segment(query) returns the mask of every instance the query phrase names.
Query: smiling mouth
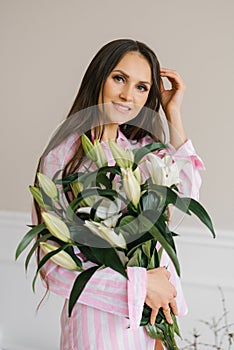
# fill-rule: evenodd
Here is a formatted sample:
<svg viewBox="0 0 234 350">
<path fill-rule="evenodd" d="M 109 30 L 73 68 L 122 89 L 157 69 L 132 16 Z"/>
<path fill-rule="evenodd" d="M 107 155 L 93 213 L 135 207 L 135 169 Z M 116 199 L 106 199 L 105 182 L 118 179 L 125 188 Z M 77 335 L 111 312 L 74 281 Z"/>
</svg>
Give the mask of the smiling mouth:
<svg viewBox="0 0 234 350">
<path fill-rule="evenodd" d="M 130 106 L 125 106 L 122 104 L 117 103 L 113 102 L 113 104 L 116 110 L 122 112 L 127 112 L 131 111 L 132 108 L 128 107 Z"/>
</svg>

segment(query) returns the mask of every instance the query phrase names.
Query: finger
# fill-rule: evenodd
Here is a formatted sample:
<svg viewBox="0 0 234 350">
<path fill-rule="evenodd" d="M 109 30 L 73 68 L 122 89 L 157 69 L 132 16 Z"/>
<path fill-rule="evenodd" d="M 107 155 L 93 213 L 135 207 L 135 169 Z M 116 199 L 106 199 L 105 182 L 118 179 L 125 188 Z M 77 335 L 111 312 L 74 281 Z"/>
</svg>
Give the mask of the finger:
<svg viewBox="0 0 234 350">
<path fill-rule="evenodd" d="M 170 70 L 166 69 L 167 70 L 162 70 L 160 73 L 161 77 L 166 77 L 170 82 L 174 88 L 186 89 L 186 86 L 180 75 L 175 71 L 174 70 Z"/>
<path fill-rule="evenodd" d="M 177 295 L 177 291 L 176 288 L 172 285 L 173 289 L 173 296 L 175 299 Z"/>
<path fill-rule="evenodd" d="M 160 71 L 160 73 L 165 74 L 175 75 L 179 76 L 179 74 L 176 70 L 165 68 L 161 68 Z"/>
<path fill-rule="evenodd" d="M 166 308 L 168 309 L 163 309 L 163 312 L 168 323 L 170 324 L 174 323 L 173 322 L 170 312 L 170 307 Z"/>
<path fill-rule="evenodd" d="M 161 92 L 165 91 L 165 90 L 162 78 L 160 80 L 160 88 Z"/>
<path fill-rule="evenodd" d="M 165 266 L 163 269 L 163 270 L 167 278 L 170 279 L 171 275 L 171 274 L 166 268 Z"/>
<path fill-rule="evenodd" d="M 172 311 L 174 314 L 174 315 L 178 315 L 178 311 L 177 304 L 175 300 L 174 299 L 171 303 L 170 301 L 170 304 Z"/>
<path fill-rule="evenodd" d="M 150 319 L 150 324 L 153 325 L 155 324 L 157 313 L 158 315 L 158 309 L 152 309 Z"/>
</svg>

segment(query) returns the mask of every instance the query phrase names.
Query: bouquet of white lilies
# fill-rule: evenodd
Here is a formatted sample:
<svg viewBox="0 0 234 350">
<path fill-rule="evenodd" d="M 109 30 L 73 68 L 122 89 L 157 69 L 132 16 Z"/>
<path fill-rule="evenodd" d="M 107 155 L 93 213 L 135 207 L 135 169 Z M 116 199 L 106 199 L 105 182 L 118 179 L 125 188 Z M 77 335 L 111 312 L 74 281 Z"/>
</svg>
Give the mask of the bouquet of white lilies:
<svg viewBox="0 0 234 350">
<path fill-rule="evenodd" d="M 51 179 L 41 173 L 37 173 L 39 186 L 30 186 L 31 193 L 41 209 L 42 222 L 32 227 L 19 244 L 16 253 L 16 259 L 33 240 L 34 243 L 25 260 L 26 270 L 34 252 L 40 247 L 43 253 L 39 262 L 33 283 L 33 289 L 39 272 L 49 258 L 55 263 L 67 269 L 79 271 L 69 298 L 69 315 L 88 281 L 97 270 L 108 267 L 127 277 L 126 266 L 139 266 L 148 269 L 152 269 L 160 266 L 160 259 L 163 249 L 168 254 L 175 267 L 177 274 L 180 275 L 180 269 L 174 242 L 175 233 L 171 232 L 168 223 L 168 209 L 171 204 L 188 215 L 195 214 L 208 228 L 215 237 L 215 233 L 210 217 L 202 205 L 194 199 L 181 197 L 178 192 L 179 174 L 185 162 L 174 162 L 171 156 L 166 153 L 161 157 L 158 152 L 167 147 L 163 144 L 155 142 L 140 148 L 132 150 L 125 150 L 112 140 L 107 142 L 115 163 L 114 165 L 108 165 L 107 157 L 101 143 L 96 139 L 93 144 L 86 136 L 82 134 L 82 145 L 90 166 L 80 167 L 80 172 L 59 178 L 60 171 Z M 168 349 L 178 349 L 175 340 L 175 334 L 180 335 L 176 319 L 172 312 L 173 324 L 168 324 L 161 309 L 153 326 L 149 323 L 151 310 L 145 303 L 141 324 L 146 327 L 150 336 L 161 340 Z M 85 270 L 82 265 L 82 261 L 76 252 L 81 252 L 84 257 L 95 264 L 91 267 Z M 68 199 L 72 194 L 72 200 L 66 201 L 67 205 L 61 200 L 65 193 Z M 156 248 L 157 243 L 161 244 L 158 252 Z"/>
</svg>

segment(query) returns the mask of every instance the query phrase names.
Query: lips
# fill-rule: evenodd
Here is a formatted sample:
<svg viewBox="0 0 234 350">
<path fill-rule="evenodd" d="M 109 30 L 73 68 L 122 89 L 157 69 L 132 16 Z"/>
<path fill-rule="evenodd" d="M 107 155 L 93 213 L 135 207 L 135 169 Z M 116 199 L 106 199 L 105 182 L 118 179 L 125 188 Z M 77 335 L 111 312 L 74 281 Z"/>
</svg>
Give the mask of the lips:
<svg viewBox="0 0 234 350">
<path fill-rule="evenodd" d="M 120 111 L 121 112 L 127 112 L 131 111 L 132 108 L 128 105 L 123 104 L 119 103 L 117 103 L 113 102 L 113 104 L 116 110 Z"/>
</svg>

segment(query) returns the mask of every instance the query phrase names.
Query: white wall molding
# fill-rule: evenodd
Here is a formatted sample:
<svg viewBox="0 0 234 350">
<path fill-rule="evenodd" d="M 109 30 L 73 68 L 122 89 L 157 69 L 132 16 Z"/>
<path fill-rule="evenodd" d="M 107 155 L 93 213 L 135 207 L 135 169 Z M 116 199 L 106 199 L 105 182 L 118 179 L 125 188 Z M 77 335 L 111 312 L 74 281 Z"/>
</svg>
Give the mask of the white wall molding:
<svg viewBox="0 0 234 350">
<path fill-rule="evenodd" d="M 14 227 L 15 225 L 24 224 L 30 220 L 31 220 L 30 215 L 31 214 L 27 212 L 9 211 L 2 211 L 1 209 L 0 214 L 0 222 L 1 226 L 3 224 L 11 225 Z"/>
<path fill-rule="evenodd" d="M 216 248 L 217 246 L 228 249 L 234 249 L 234 230 L 220 229 L 215 229 L 216 234 L 216 238 L 214 239 L 209 230 L 205 228 L 189 227 L 183 226 L 181 225 L 178 230 L 178 233 L 182 235 L 176 238 L 176 242 L 179 244 L 193 244 L 197 245 L 208 246 L 211 248 Z"/>
</svg>

